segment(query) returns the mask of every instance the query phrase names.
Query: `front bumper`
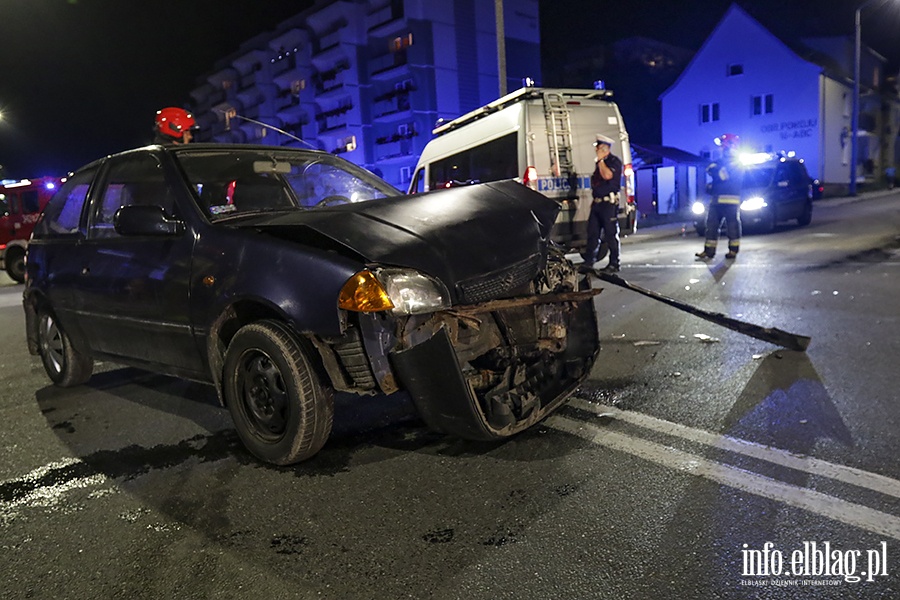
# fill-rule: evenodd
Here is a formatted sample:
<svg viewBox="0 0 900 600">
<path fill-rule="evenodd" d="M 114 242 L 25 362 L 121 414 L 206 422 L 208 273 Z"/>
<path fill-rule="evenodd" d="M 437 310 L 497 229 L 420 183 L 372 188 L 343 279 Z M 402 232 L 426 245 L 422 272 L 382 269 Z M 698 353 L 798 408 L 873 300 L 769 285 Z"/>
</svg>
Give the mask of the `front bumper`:
<svg viewBox="0 0 900 600">
<path fill-rule="evenodd" d="M 495 440 L 513 435 L 537 423 L 558 407 L 589 374 L 599 350 L 599 338 L 593 298 L 601 290 L 588 290 L 487 302 L 437 313 L 423 322 L 408 322 L 398 339 L 409 342 L 389 355 L 402 387 L 408 390 L 421 417 L 431 429 L 473 440 Z"/>
</svg>

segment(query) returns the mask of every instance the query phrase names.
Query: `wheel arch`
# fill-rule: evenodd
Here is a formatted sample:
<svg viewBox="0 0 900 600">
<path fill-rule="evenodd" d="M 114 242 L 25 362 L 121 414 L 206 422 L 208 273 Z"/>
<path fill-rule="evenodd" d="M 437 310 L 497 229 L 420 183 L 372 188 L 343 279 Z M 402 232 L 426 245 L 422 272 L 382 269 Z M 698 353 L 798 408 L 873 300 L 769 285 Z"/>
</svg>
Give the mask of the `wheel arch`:
<svg viewBox="0 0 900 600">
<path fill-rule="evenodd" d="M 242 327 L 252 323 L 267 320 L 281 324 L 287 331 L 297 339 L 312 365 L 325 382 L 331 382 L 322 363 L 320 355 L 314 350 L 320 345 L 315 342 L 315 335 L 298 331 L 294 326 L 291 317 L 277 306 L 261 298 L 244 298 L 229 304 L 219 315 L 212 324 L 206 341 L 208 361 L 211 375 L 216 388 L 219 401 L 222 406 L 226 404 L 222 385 L 224 374 L 225 353 L 232 339 Z"/>
</svg>

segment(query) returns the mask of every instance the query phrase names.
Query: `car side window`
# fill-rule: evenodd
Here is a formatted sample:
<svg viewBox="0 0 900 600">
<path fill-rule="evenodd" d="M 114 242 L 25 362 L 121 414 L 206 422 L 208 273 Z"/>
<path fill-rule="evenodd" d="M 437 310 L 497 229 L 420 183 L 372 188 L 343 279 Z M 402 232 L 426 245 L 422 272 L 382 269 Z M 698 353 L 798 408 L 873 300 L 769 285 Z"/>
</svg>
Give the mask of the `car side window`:
<svg viewBox="0 0 900 600">
<path fill-rule="evenodd" d="M 34 237 L 39 238 L 57 238 L 78 236 L 80 232 L 81 215 L 94 177 L 98 169 L 92 168 L 78 173 L 69 178 L 56 194 L 52 197 L 34 231 Z"/>
<path fill-rule="evenodd" d="M 158 159 L 154 154 L 140 153 L 117 158 L 109 166 L 101 192 L 94 198 L 89 234 L 90 238 L 103 238 L 120 237 L 114 228 L 114 216 L 121 207 L 134 205 L 159 206 L 170 216 L 175 216 L 175 196 L 165 179 L 163 171 Z"/>
<path fill-rule="evenodd" d="M 806 173 L 803 165 L 799 163 L 792 163 L 790 167 L 790 175 L 791 185 L 798 186 L 808 185 L 809 181 L 809 177 Z"/>
</svg>

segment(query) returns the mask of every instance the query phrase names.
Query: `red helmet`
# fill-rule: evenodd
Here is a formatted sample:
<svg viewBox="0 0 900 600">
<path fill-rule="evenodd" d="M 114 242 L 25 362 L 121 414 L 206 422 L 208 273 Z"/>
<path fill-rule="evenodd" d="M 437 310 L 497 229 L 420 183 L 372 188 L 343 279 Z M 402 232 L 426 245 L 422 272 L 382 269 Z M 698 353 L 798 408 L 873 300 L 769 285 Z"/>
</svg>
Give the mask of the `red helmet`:
<svg viewBox="0 0 900 600">
<path fill-rule="evenodd" d="M 175 139 L 181 140 L 185 131 L 195 128 L 196 122 L 192 114 L 182 108 L 174 107 L 168 107 L 157 111 L 155 119 L 155 124 L 158 131 L 162 134 Z"/>
<path fill-rule="evenodd" d="M 740 139 L 738 135 L 729 133 L 726 133 L 714 139 L 716 145 L 723 147 L 725 149 L 735 150 L 740 144 Z"/>
</svg>

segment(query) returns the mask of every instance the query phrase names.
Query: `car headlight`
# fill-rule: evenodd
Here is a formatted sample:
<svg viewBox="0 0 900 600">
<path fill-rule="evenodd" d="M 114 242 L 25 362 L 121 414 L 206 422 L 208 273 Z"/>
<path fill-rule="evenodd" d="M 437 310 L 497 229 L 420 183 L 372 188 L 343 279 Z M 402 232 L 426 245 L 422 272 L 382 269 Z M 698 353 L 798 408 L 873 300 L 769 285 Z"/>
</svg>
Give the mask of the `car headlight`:
<svg viewBox="0 0 900 600">
<path fill-rule="evenodd" d="M 696 215 L 700 215 L 704 214 L 706 210 L 706 205 L 702 202 L 698 201 L 693 203 L 692 208 L 692 212 Z"/>
<path fill-rule="evenodd" d="M 767 206 L 765 199 L 757 196 L 749 198 L 741 203 L 741 210 L 746 211 L 752 211 L 761 209 Z"/>
<path fill-rule="evenodd" d="M 389 310 L 396 314 L 405 315 L 426 313 L 450 307 L 449 294 L 444 286 L 435 279 L 413 270 L 403 269 L 385 269 L 373 271 L 367 269 L 354 274 L 344 285 L 339 295 L 338 304 L 340 308 L 358 312 L 376 312 Z"/>
</svg>

